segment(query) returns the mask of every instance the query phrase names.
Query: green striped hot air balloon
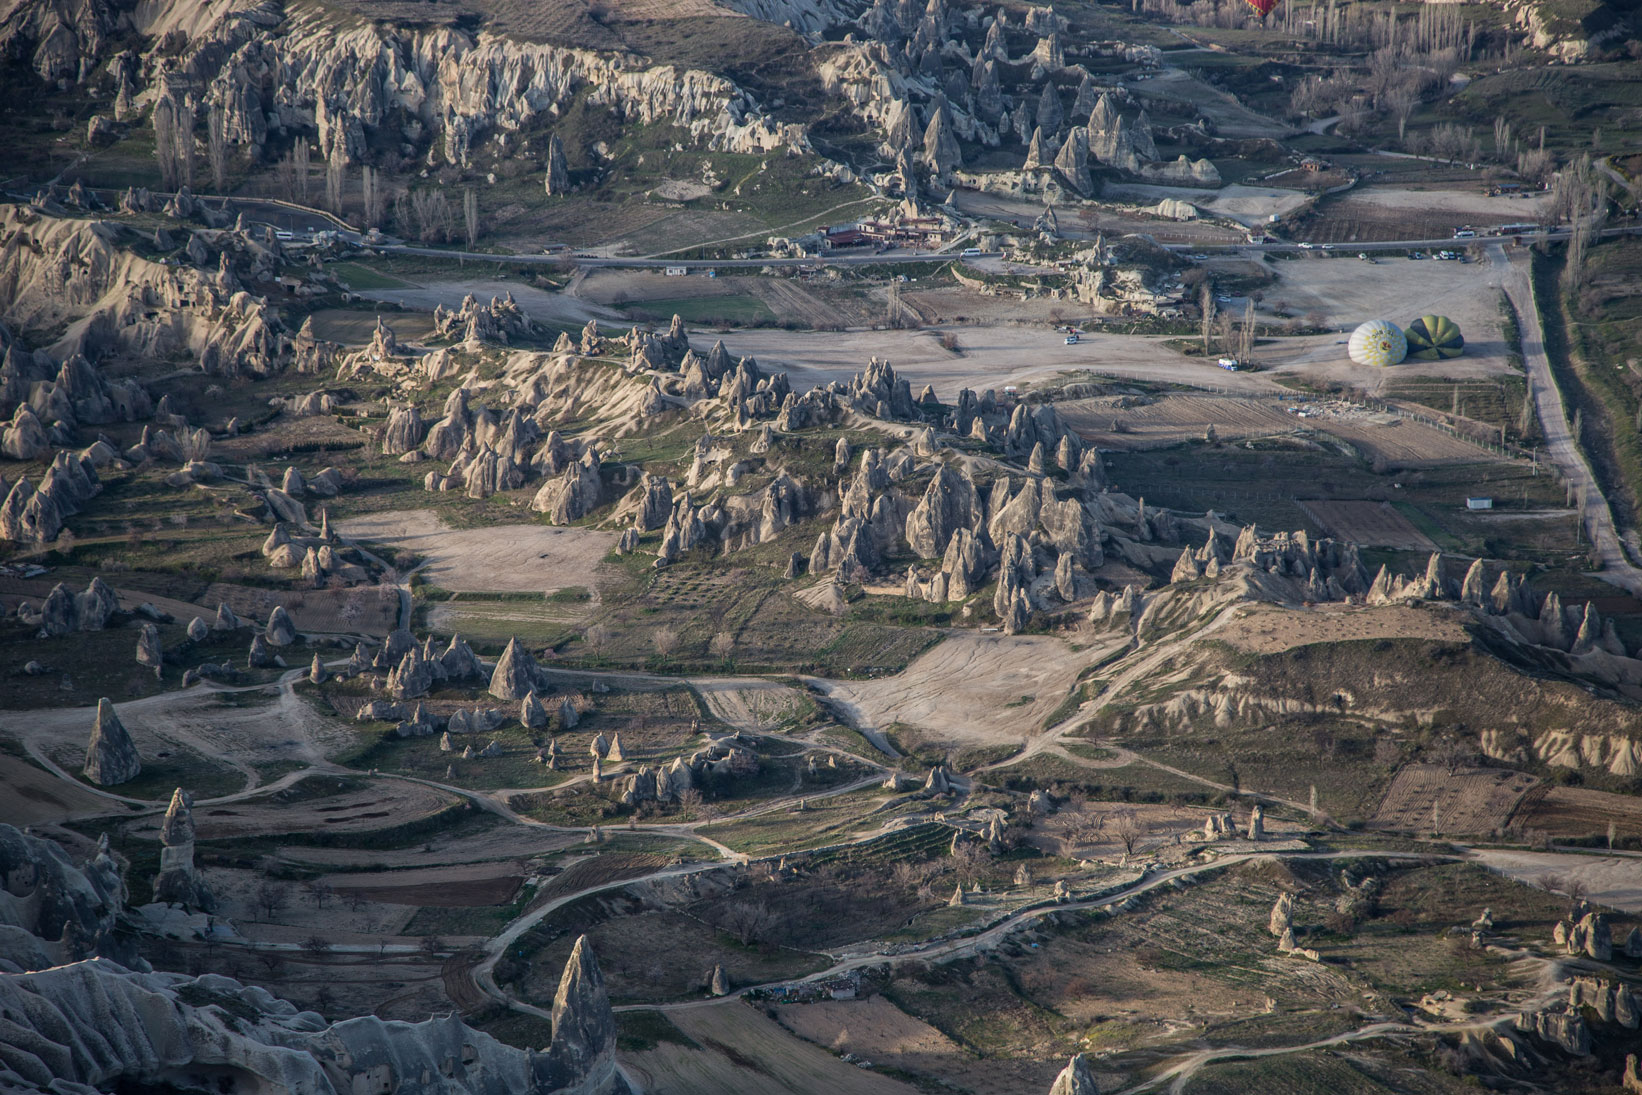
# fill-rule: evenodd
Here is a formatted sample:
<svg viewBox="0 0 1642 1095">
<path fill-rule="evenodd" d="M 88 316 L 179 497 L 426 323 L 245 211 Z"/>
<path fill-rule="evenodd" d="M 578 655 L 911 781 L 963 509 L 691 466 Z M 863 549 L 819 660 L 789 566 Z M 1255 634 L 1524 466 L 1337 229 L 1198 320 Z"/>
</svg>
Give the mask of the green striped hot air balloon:
<svg viewBox="0 0 1642 1095">
<path fill-rule="evenodd" d="M 1464 339 L 1458 325 L 1446 316 L 1426 315 L 1415 320 L 1405 331 L 1409 357 L 1427 360 L 1439 360 L 1457 357 L 1463 353 Z"/>
</svg>

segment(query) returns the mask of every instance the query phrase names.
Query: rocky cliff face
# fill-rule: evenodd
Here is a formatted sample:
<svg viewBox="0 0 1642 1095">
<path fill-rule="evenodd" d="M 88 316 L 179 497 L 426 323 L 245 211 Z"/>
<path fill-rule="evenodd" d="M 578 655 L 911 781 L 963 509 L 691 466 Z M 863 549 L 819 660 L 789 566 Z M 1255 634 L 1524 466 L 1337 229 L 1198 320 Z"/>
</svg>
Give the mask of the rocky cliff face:
<svg viewBox="0 0 1642 1095">
<path fill-rule="evenodd" d="M 615 1025 L 596 962 L 585 939 L 578 941 L 554 1004 L 552 1044 L 544 1052 L 516 1049 L 467 1027 L 457 1015 L 415 1024 L 364 1017 L 333 1023 L 232 978 L 152 972 L 136 955 L 119 951 L 112 934 L 124 904 L 118 867 L 102 847 L 89 864 L 76 868 L 59 846 L 0 823 L 0 1060 L 0 1090 L 23 1092 L 111 1090 L 197 1090 L 199 1075 L 209 1072 L 216 1090 L 274 1095 L 352 1095 L 359 1092 L 436 1093 L 443 1095 L 622 1095 L 630 1090 L 614 1064 Z M 185 796 L 178 792 L 161 831 L 167 850 L 191 847 L 193 834 Z"/>
<path fill-rule="evenodd" d="M 231 376 L 268 374 L 276 369 L 290 349 L 290 339 L 278 317 L 260 300 L 226 280 L 190 265 L 162 265 L 120 245 L 121 228 L 113 223 L 43 216 L 28 206 L 0 206 L 0 321 L 20 330 L 67 330 L 43 351 L 47 360 L 65 362 L 53 388 L 61 388 L 72 418 L 94 423 L 132 419 L 149 412 L 148 396 L 83 375 L 74 362 L 116 352 L 155 361 L 187 353 L 205 372 Z M 8 371 L 27 386 L 41 366 L 38 355 L 26 360 L 7 353 Z M 47 424 L 62 417 L 61 409 L 48 402 Z"/>
<path fill-rule="evenodd" d="M 66 1083 L 106 1089 L 126 1082 L 152 1088 L 193 1087 L 189 1079 L 203 1068 L 228 1081 L 222 1090 L 264 1092 L 273 1095 L 340 1095 L 368 1091 L 486 1095 L 612 1095 L 629 1090 L 612 1065 L 599 1077 L 567 1074 L 551 1066 L 548 1055 L 512 1048 L 468 1027 L 455 1015 L 420 1023 L 388 1022 L 368 1016 L 331 1024 L 261 990 L 215 974 L 192 978 L 174 974 L 133 972 L 105 959 L 92 959 L 41 971 L 0 976 L 0 1005 L 8 1019 L 8 1035 L 0 1045 L 0 1083 L 12 1091 L 58 1091 Z M 613 1021 L 606 1006 L 604 1021 L 613 1033 Z"/>
<path fill-rule="evenodd" d="M 146 51 L 113 58 L 122 100 L 162 99 L 191 111 L 213 104 L 224 111 L 230 143 L 259 148 L 274 131 L 317 130 L 320 150 L 328 159 L 339 145 L 343 162 L 360 161 L 370 145 L 402 145 L 417 155 L 428 142 L 435 157 L 465 165 L 477 141 L 524 129 L 543 115 L 555 114 L 581 93 L 631 124 L 672 123 L 710 147 L 741 153 L 808 147 L 804 128 L 770 121 L 751 96 L 724 77 L 701 71 L 650 65 L 644 58 L 463 33 L 449 28 L 401 29 L 378 23 L 340 21 L 325 9 L 284 7 L 269 0 L 203 6 L 175 3 L 143 4 L 128 15 L 99 0 L 49 0 L 20 7 L 0 27 L 0 41 L 15 55 L 30 55 L 43 79 L 83 79 L 104 59 L 114 28 L 133 30 Z"/>
</svg>

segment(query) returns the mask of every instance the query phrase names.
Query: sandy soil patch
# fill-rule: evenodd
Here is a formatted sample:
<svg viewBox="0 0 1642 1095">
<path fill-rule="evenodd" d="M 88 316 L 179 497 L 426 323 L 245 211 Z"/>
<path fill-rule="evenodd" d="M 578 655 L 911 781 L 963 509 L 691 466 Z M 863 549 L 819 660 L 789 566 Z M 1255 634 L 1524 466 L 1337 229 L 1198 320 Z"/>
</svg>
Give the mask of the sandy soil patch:
<svg viewBox="0 0 1642 1095">
<path fill-rule="evenodd" d="M 671 1095 L 819 1095 L 914 1095 L 914 1087 L 848 1064 L 820 1048 L 789 1033 L 773 1021 L 737 1000 L 714 1006 L 676 1010 L 667 1014 L 677 1027 L 701 1046 L 698 1050 L 666 1042 L 647 1052 L 623 1055 L 623 1064 L 647 1090 L 666 1091 Z"/>
<path fill-rule="evenodd" d="M 651 196 L 668 200 L 687 201 L 706 196 L 712 192 L 711 188 L 700 181 L 667 179 L 650 191 Z M 703 7 L 713 9 L 713 5 L 707 4 Z M 713 14 L 719 13 L 714 9 Z"/>
<path fill-rule="evenodd" d="M 1383 638 L 1414 638 L 1461 642 L 1468 638 L 1457 620 L 1447 614 L 1401 606 L 1357 608 L 1341 604 L 1321 604 L 1312 609 L 1287 609 L 1272 605 L 1253 606 L 1219 630 L 1216 637 L 1249 652 L 1268 654 L 1312 644 Z"/>
<path fill-rule="evenodd" d="M 1090 655 L 1074 651 L 1062 641 L 1048 637 L 987 635 L 964 631 L 950 636 L 914 661 L 902 673 L 880 680 L 818 682 L 824 691 L 846 711 L 857 725 L 878 732 L 897 722 L 919 731 L 922 736 L 941 741 L 965 740 L 992 743 L 1017 743 L 1039 736 L 1044 719 L 1061 704 Z"/>
<path fill-rule="evenodd" d="M 798 690 L 775 682 L 752 679 L 699 679 L 691 682 L 715 716 L 735 729 L 756 732 L 766 732 L 773 729 L 785 719 L 804 710 L 805 698 Z"/>
<path fill-rule="evenodd" d="M 1490 849 L 1471 849 L 1470 857 L 1486 867 L 1516 881 L 1536 886 L 1547 874 L 1562 879 L 1576 879 L 1586 885 L 1586 897 L 1593 902 L 1636 914 L 1642 914 L 1642 860 L 1634 856 L 1606 856 Z"/>
<path fill-rule="evenodd" d="M 0 754 L 0 821 L 19 827 L 41 824 L 53 824 L 73 818 L 107 812 L 112 804 L 78 785 L 67 783 L 20 757 Z"/>
<path fill-rule="evenodd" d="M 933 329 L 935 335 L 948 331 L 956 334 L 963 351 L 956 354 L 944 349 L 930 331 L 849 331 L 821 333 L 763 329 L 738 331 L 718 336 L 735 356 L 754 355 L 765 370 L 786 370 L 795 390 L 849 379 L 864 369 L 871 356 L 887 358 L 900 375 L 907 377 L 916 391 L 929 382 L 943 399 L 954 400 L 960 388 L 1001 390 L 1006 385 L 1023 384 L 1073 370 L 1095 370 L 1102 374 L 1253 391 L 1272 389 L 1272 382 L 1252 374 L 1234 374 L 1179 354 L 1153 339 L 1106 334 L 1086 334 L 1077 346 L 1064 345 L 1064 335 L 1047 327 L 981 327 L 949 325 Z"/>
<path fill-rule="evenodd" d="M 1463 769 L 1452 774 L 1438 765 L 1407 765 L 1396 774 L 1373 820 L 1375 827 L 1413 832 L 1437 831 L 1446 834 L 1487 834 L 1505 827 L 1523 796 L 1539 784 L 1536 776 L 1503 769 Z"/>
<path fill-rule="evenodd" d="M 1317 500 L 1300 502 L 1300 506 L 1331 536 L 1365 546 L 1391 547 L 1408 550 L 1435 551 L 1438 546 L 1421 532 L 1388 502 L 1364 500 L 1334 501 Z"/>
<path fill-rule="evenodd" d="M 594 587 L 597 566 L 617 542 L 618 534 L 587 529 L 530 524 L 490 526 L 476 529 L 451 529 L 431 510 L 409 510 L 372 514 L 339 522 L 338 527 L 349 538 L 406 548 L 430 560 L 422 573 L 431 584 L 457 592 L 548 592 L 574 586 Z"/>
<path fill-rule="evenodd" d="M 1553 196 L 1548 192 L 1532 193 L 1524 197 L 1490 196 L 1478 189 L 1415 189 L 1372 186 L 1354 188 L 1339 204 L 1419 212 L 1436 211 L 1474 214 L 1507 221 L 1532 221 L 1549 208 Z"/>
</svg>

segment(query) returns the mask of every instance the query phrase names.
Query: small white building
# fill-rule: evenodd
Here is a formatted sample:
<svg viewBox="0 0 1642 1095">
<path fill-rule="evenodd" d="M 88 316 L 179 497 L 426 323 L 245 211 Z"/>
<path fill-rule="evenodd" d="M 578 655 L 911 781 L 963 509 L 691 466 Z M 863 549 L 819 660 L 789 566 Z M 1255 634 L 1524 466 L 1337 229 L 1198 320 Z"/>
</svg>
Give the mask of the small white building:
<svg viewBox="0 0 1642 1095">
<path fill-rule="evenodd" d="M 688 272 L 688 268 L 684 266 L 669 266 L 664 268 L 664 274 L 669 277 L 686 276 Z"/>
<path fill-rule="evenodd" d="M 1492 497 L 1486 496 L 1468 496 L 1466 500 L 1467 509 L 1471 511 L 1484 511 L 1492 509 L 1494 503 Z"/>
</svg>

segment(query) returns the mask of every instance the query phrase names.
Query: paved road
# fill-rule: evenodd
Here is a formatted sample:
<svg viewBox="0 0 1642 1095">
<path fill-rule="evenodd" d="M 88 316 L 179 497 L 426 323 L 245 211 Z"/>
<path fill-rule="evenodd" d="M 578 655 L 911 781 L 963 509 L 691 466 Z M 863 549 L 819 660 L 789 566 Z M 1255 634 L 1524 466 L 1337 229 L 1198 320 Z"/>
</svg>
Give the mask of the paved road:
<svg viewBox="0 0 1642 1095">
<path fill-rule="evenodd" d="M 1642 571 L 1632 565 L 1616 532 L 1612 511 L 1586 459 L 1572 434 L 1561 391 L 1556 383 L 1544 345 L 1542 324 L 1530 281 L 1530 258 L 1525 250 L 1508 255 L 1502 245 L 1495 242 L 1488 247 L 1489 259 L 1501 273 L 1501 284 L 1518 314 L 1523 355 L 1530 389 L 1545 438 L 1547 455 L 1582 499 L 1582 520 L 1603 568 L 1595 575 L 1636 595 L 1642 596 Z"/>
</svg>

